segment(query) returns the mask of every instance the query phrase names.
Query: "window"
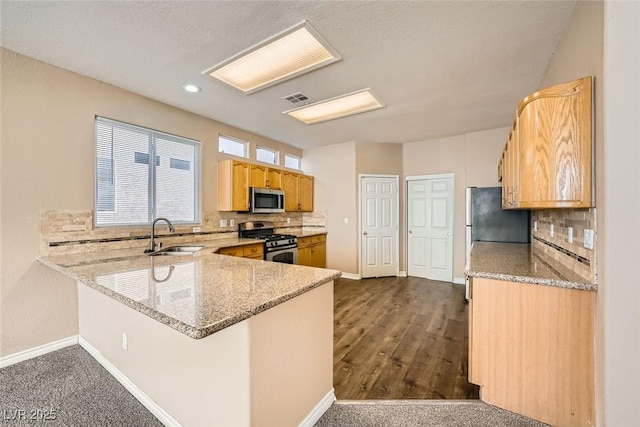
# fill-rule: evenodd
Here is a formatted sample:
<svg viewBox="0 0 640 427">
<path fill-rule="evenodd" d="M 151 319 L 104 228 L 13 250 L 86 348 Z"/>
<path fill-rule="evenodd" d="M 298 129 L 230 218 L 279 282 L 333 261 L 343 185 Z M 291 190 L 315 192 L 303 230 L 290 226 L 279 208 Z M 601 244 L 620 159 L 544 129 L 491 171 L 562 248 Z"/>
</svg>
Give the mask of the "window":
<svg viewBox="0 0 640 427">
<path fill-rule="evenodd" d="M 149 224 L 157 217 L 166 217 L 174 223 L 199 223 L 199 166 L 200 144 L 195 141 L 98 117 L 96 121 L 96 226 L 133 225 Z M 149 158 L 156 159 L 150 166 Z"/>
<path fill-rule="evenodd" d="M 222 135 L 219 135 L 219 152 L 233 155 L 241 157 L 247 158 L 248 156 L 247 142 L 242 140 Z"/>
<path fill-rule="evenodd" d="M 300 157 L 295 156 L 290 154 L 285 154 L 285 162 L 284 166 L 287 168 L 295 169 L 300 170 L 300 163 L 301 161 Z"/>
<path fill-rule="evenodd" d="M 278 162 L 278 151 L 268 148 L 259 146 L 256 149 L 256 160 L 262 162 L 276 165 Z"/>
</svg>

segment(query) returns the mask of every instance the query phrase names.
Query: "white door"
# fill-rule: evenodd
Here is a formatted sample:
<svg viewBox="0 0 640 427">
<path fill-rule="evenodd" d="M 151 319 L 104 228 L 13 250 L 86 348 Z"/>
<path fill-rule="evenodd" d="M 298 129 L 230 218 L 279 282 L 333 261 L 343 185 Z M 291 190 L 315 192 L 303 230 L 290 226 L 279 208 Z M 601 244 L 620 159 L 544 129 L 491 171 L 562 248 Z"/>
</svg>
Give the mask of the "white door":
<svg viewBox="0 0 640 427">
<path fill-rule="evenodd" d="M 454 181 L 453 177 L 409 180 L 407 189 L 408 211 L 407 241 L 408 245 L 408 275 L 435 280 L 452 282 L 453 276 L 453 207 Z"/>
<path fill-rule="evenodd" d="M 398 243 L 398 177 L 388 177 L 362 176 L 361 181 L 361 277 L 380 277 L 397 275 Z"/>
</svg>

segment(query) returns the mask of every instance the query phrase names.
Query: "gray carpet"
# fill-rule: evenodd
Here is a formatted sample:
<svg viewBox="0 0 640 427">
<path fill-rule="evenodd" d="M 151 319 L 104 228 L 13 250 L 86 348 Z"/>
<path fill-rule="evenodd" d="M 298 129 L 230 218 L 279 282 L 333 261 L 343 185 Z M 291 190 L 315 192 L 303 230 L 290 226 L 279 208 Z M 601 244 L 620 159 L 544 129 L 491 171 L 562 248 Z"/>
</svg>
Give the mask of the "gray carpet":
<svg viewBox="0 0 640 427">
<path fill-rule="evenodd" d="M 0 426 L 89 426 L 93 427 L 108 426 L 161 426 L 163 425 L 90 355 L 78 344 L 4 368 L 0 370 Z"/>
<path fill-rule="evenodd" d="M 317 427 L 453 427 L 542 427 L 547 425 L 477 401 L 411 400 L 369 401 L 336 401 L 314 426 Z"/>
</svg>

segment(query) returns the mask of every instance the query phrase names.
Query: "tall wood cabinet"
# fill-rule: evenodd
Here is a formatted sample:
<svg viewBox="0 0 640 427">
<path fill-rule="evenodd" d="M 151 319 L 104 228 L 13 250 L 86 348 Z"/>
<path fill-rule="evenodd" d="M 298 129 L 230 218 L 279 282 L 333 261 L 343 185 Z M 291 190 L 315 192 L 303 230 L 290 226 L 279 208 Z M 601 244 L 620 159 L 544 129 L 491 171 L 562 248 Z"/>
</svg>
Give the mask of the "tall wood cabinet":
<svg viewBox="0 0 640 427">
<path fill-rule="evenodd" d="M 250 178 L 249 174 L 250 168 L 248 163 L 232 160 L 218 162 L 218 211 L 245 211 L 249 210 L 249 190 Z"/>
<path fill-rule="evenodd" d="M 535 92 L 521 101 L 518 107 L 514 126 L 509 136 L 502 159 L 503 205 L 506 209 L 513 208 L 533 209 L 538 208 L 584 208 L 593 206 L 593 128 L 593 82 L 592 77 L 586 77 Z"/>
</svg>

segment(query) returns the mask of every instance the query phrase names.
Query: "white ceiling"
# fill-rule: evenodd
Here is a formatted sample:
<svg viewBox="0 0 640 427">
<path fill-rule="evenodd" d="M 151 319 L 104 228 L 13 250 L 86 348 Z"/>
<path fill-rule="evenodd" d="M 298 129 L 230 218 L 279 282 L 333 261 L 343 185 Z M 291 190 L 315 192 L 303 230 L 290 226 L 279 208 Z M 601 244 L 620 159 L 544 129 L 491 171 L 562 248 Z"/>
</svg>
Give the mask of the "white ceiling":
<svg viewBox="0 0 640 427">
<path fill-rule="evenodd" d="M 510 125 L 518 100 L 537 88 L 575 7 L 575 1 L 288 1 L 130 2 L 111 1 L 91 2 L 1 1 L 1 45 L 6 48 L 216 120 L 304 149 L 346 141 L 411 142 Z M 306 19 L 341 55 L 344 60 L 248 96 L 201 73 L 222 60 Z M 301 90 L 313 100 L 321 100 L 370 86 L 388 107 L 375 111 L 309 126 L 281 113 L 293 106 L 280 98 Z M 196 95 L 186 93 L 181 86 L 190 81 L 203 89 Z"/>
</svg>

